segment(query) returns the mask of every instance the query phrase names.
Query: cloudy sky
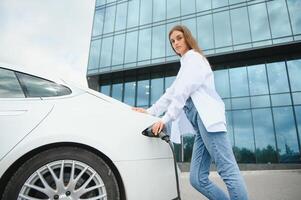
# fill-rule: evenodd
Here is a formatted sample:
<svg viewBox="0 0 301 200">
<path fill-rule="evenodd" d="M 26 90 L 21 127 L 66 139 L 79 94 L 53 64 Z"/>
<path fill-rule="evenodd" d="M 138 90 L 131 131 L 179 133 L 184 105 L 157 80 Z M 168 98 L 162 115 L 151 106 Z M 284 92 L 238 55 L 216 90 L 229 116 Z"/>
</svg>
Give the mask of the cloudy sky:
<svg viewBox="0 0 301 200">
<path fill-rule="evenodd" d="M 14 64 L 34 68 L 38 70 L 55 72 L 63 75 L 69 79 L 76 79 L 77 82 L 86 83 L 85 78 L 88 59 L 90 40 L 92 28 L 95 0 L 0 0 L 0 62 Z"/>
</svg>

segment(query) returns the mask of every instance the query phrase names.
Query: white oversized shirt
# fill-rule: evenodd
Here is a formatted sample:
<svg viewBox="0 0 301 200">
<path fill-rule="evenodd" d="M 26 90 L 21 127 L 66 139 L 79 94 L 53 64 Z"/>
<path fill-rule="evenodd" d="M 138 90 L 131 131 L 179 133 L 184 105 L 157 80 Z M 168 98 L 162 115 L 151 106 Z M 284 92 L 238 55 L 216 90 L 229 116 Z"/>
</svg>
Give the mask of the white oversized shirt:
<svg viewBox="0 0 301 200">
<path fill-rule="evenodd" d="M 226 131 L 225 107 L 223 101 L 217 93 L 215 89 L 213 72 L 206 58 L 199 53 L 193 50 L 189 50 L 180 59 L 181 66 L 176 78 L 170 87 L 166 91 L 147 111 L 151 115 L 159 116 L 166 111 L 161 120 L 166 124 L 171 121 L 171 138 L 174 142 L 179 143 L 181 134 L 193 131 L 193 129 L 183 110 L 186 101 L 190 96 L 205 127 L 208 132 Z"/>
</svg>

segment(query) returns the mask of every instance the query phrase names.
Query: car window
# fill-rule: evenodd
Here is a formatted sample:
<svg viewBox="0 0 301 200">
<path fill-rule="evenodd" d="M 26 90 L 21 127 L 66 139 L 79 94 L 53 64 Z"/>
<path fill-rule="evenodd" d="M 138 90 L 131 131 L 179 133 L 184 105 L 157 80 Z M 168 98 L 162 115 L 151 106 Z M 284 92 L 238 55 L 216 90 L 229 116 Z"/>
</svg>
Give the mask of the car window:
<svg viewBox="0 0 301 200">
<path fill-rule="evenodd" d="M 71 90 L 68 88 L 64 86 L 44 79 L 29 75 L 21 73 L 17 73 L 17 75 L 23 87 L 27 97 L 48 97 L 61 96 L 71 94 Z"/>
<path fill-rule="evenodd" d="M 24 98 L 25 96 L 20 85 L 18 80 L 14 72 L 6 69 L 0 68 L 0 98 Z"/>
</svg>

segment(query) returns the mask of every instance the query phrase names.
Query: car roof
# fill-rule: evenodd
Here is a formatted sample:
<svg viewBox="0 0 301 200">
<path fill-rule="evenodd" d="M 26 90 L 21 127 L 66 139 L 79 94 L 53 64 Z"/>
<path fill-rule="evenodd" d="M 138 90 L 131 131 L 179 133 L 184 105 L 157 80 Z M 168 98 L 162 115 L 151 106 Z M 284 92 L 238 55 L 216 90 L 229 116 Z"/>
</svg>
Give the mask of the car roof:
<svg viewBox="0 0 301 200">
<path fill-rule="evenodd" d="M 39 77 L 45 79 L 55 82 L 59 84 L 66 84 L 66 82 L 56 74 L 50 70 L 46 71 L 46 69 L 39 69 L 31 67 L 27 67 L 18 65 L 11 64 L 0 62 L 0 68 L 4 68 L 15 71 L 31 75 Z"/>
</svg>

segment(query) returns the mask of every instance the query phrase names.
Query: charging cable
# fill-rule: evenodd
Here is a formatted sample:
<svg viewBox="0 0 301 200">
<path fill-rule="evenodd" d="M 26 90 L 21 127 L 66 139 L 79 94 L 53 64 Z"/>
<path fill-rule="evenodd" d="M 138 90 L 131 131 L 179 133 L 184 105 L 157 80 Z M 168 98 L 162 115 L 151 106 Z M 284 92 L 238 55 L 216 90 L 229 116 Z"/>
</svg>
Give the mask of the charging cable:
<svg viewBox="0 0 301 200">
<path fill-rule="evenodd" d="M 175 171 L 176 180 L 177 192 L 178 197 L 172 200 L 181 200 L 180 194 L 180 190 L 178 174 L 177 166 L 176 162 L 176 158 L 172 142 L 170 141 L 170 137 L 162 131 L 157 135 L 154 135 L 151 129 L 152 129 L 152 126 L 150 126 L 142 132 L 142 134 L 148 137 L 155 137 L 160 138 L 169 144 L 170 147 L 173 154 L 173 158 Z"/>
</svg>

